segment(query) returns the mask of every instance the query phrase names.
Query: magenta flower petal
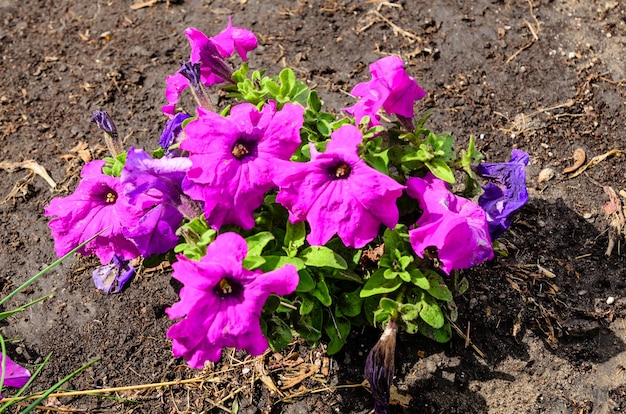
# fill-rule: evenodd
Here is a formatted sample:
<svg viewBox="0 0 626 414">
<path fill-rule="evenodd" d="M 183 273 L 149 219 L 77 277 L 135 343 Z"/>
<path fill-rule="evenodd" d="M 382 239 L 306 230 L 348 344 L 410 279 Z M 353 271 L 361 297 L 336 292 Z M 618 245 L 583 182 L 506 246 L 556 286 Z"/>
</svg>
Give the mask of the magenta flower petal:
<svg viewBox="0 0 626 414">
<path fill-rule="evenodd" d="M 258 42 L 254 33 L 244 28 L 232 26 L 232 18 L 229 16 L 227 28 L 212 38 L 215 45 L 219 51 L 221 56 L 225 58 L 231 56 L 235 50 L 243 61 L 247 61 L 247 53 L 252 50 L 256 49 Z"/>
<path fill-rule="evenodd" d="M 55 250 L 58 256 L 63 256 L 77 246 L 102 230 L 105 231 L 78 251 L 83 255 L 96 254 L 103 264 L 108 264 L 115 254 L 125 260 L 131 259 L 138 256 L 139 252 L 134 244 L 123 235 L 123 220 L 128 214 L 129 204 L 124 196 L 123 185 L 119 177 L 113 177 L 102 174 L 103 160 L 97 160 L 84 165 L 81 175 L 81 180 L 74 193 L 67 197 L 58 197 L 51 200 L 50 205 L 45 208 L 45 215 L 52 218 L 49 223 L 55 245 Z"/>
<path fill-rule="evenodd" d="M 380 125 L 378 111 L 382 106 L 388 114 L 395 114 L 404 118 L 414 118 L 414 102 L 423 98 L 427 94 L 413 78 L 408 75 L 404 69 L 404 63 L 399 57 L 389 56 L 370 64 L 370 71 L 373 77 L 370 81 L 357 84 L 350 93 L 361 98 L 355 105 L 349 108 L 344 108 L 344 111 L 354 116 L 358 125 L 364 116 L 370 116 L 370 126 Z"/>
<path fill-rule="evenodd" d="M 276 169 L 276 183 L 280 188 L 276 201 L 288 209 L 292 223 L 307 219 L 312 231 L 306 238 L 311 245 L 324 245 L 336 233 L 347 246 L 360 248 L 374 239 L 378 233 L 381 223 L 393 229 L 397 223 L 399 215 L 395 200 L 401 195 L 404 187 L 391 178 L 370 167 L 358 156 L 357 147 L 362 142 L 362 136 L 359 130 L 351 125 L 344 125 L 332 134 L 325 153 L 319 154 L 312 149 L 312 160 L 306 163 L 280 163 Z"/>
<path fill-rule="evenodd" d="M 206 255 L 199 261 L 193 261 L 179 254 L 177 262 L 172 265 L 174 270 L 173 277 L 183 283 L 184 287 L 180 290 L 180 300 L 165 311 L 171 319 L 184 318 L 168 329 L 167 336 L 172 339 L 173 355 L 184 357 L 189 365 L 194 368 L 203 368 L 205 361 L 218 361 L 223 347 L 233 347 L 246 350 L 252 355 L 260 355 L 267 349 L 268 343 L 261 330 L 260 321 L 261 312 L 265 302 L 270 294 L 285 295 L 293 292 L 298 285 L 299 277 L 294 266 L 286 264 L 283 268 L 270 272 L 250 271 L 242 267 L 242 262 L 247 253 L 247 245 L 244 239 L 236 233 L 223 233 L 207 247 Z"/>
<path fill-rule="evenodd" d="M 416 228 L 409 231 L 410 241 L 414 250 L 420 257 L 424 258 L 424 251 L 430 247 L 436 247 L 442 270 L 449 274 L 453 270 L 469 268 L 493 258 L 493 251 L 488 229 L 484 210 L 469 200 L 455 195 L 448 190 L 448 184 L 429 173 L 423 178 L 412 178 L 407 181 L 407 194 L 418 200 L 423 213 L 416 224 Z"/>
<path fill-rule="evenodd" d="M 243 103 L 232 108 L 230 118 L 222 117 L 212 112 L 199 108 L 199 118 L 188 124 L 185 130 L 187 137 L 181 144 L 181 148 L 189 152 L 192 165 L 183 184 L 183 190 L 191 198 L 202 202 L 207 222 L 216 229 L 225 224 L 234 224 L 248 230 L 254 226 L 253 212 L 262 204 L 265 193 L 273 187 L 273 168 L 276 160 L 288 160 L 300 144 L 299 131 L 303 123 L 303 108 L 298 105 L 287 103 L 280 112 L 275 110 L 275 103 L 269 102 L 259 112 L 254 105 Z"/>
<path fill-rule="evenodd" d="M 4 357 L 5 359 L 4 386 L 7 386 L 15 388 L 21 388 L 27 383 L 31 376 L 30 371 L 14 362 L 7 356 L 4 356 L 0 351 L 0 357 Z"/>
</svg>

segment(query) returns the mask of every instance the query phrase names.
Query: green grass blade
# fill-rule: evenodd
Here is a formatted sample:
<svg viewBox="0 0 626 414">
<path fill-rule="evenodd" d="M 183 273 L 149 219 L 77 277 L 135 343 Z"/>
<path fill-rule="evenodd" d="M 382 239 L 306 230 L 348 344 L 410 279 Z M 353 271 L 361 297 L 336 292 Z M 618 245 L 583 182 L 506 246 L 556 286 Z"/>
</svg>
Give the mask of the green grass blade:
<svg viewBox="0 0 626 414">
<path fill-rule="evenodd" d="M 100 360 L 100 358 L 96 358 L 88 362 L 73 372 L 71 373 L 48 389 L 38 398 L 25 409 L 21 414 L 28 414 L 34 409 L 51 394 L 59 388 L 65 383 L 84 370 L 96 362 Z"/>
<path fill-rule="evenodd" d="M 1 321 L 12 315 L 20 312 L 31 306 L 48 298 L 53 296 L 52 292 L 51 294 L 46 295 L 12 310 L 3 312 L 0 312 L 0 321 Z"/>
<path fill-rule="evenodd" d="M 72 250 L 62 257 L 58 259 L 54 262 L 32 277 L 20 286 L 7 295 L 7 296 L 0 300 L 0 307 L 7 301 L 18 293 L 25 288 L 34 282 L 39 278 L 57 266 L 88 243 L 94 239 L 103 232 L 108 229 L 105 228 Z"/>
</svg>

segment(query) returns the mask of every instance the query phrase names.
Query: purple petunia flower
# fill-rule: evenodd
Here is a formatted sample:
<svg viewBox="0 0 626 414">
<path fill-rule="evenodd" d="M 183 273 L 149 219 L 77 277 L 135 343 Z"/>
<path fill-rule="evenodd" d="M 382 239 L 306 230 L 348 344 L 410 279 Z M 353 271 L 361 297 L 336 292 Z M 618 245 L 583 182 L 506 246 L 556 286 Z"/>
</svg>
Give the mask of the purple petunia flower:
<svg viewBox="0 0 626 414">
<path fill-rule="evenodd" d="M 207 248 L 206 255 L 199 261 L 191 260 L 182 255 L 178 255 L 178 261 L 172 265 L 174 271 L 172 276 L 184 284 L 180 292 L 180 300 L 165 311 L 171 319 L 183 318 L 168 330 L 167 337 L 172 339 L 173 354 L 177 357 L 183 356 L 192 368 L 202 368 L 206 361 L 218 361 L 223 347 L 233 347 L 246 350 L 252 355 L 260 355 L 267 349 L 268 343 L 261 330 L 260 321 L 261 312 L 265 302 L 270 294 L 285 295 L 293 292 L 298 285 L 299 277 L 296 268 L 289 264 L 279 269 L 266 273 L 248 270 L 242 267 L 242 262 L 247 254 L 248 247 L 245 240 L 237 233 L 223 233 Z"/>
<path fill-rule="evenodd" d="M 304 163 L 289 162 L 281 163 L 277 168 L 276 183 L 280 188 L 276 201 L 289 209 L 291 223 L 307 219 L 312 231 L 306 238 L 311 245 L 324 245 L 336 232 L 346 246 L 360 248 L 374 239 L 378 233 L 381 222 L 389 228 L 394 228 L 398 222 L 399 216 L 396 199 L 401 196 L 404 187 L 388 176 L 370 167 L 358 155 L 357 148 L 362 140 L 362 135 L 356 127 L 351 125 L 345 125 L 333 132 L 324 154 L 319 154 L 311 144 L 311 161 Z"/>
<path fill-rule="evenodd" d="M 303 123 L 303 108 L 296 104 L 286 103 L 281 111 L 276 111 L 276 102 L 268 102 L 260 112 L 253 104 L 245 103 L 232 107 L 229 119 L 198 107 L 198 119 L 191 122 L 185 128 L 186 138 L 181 144 L 181 148 L 189 152 L 193 166 L 188 172 L 183 184 L 183 190 L 191 199 L 202 201 L 207 222 L 217 230 L 224 224 L 234 224 L 248 230 L 254 226 L 253 211 L 263 203 L 264 194 L 274 186 L 273 179 L 274 164 L 278 160 L 288 160 L 301 143 L 299 131 Z"/>
<path fill-rule="evenodd" d="M 126 199 L 123 195 L 123 185 L 119 177 L 112 177 L 102 173 L 102 168 L 106 162 L 101 159 L 87 163 L 84 167 L 81 174 L 81 180 L 74 193 L 66 197 L 58 197 L 51 200 L 50 205 L 45 208 L 45 216 L 54 217 L 48 224 L 54 237 L 55 250 L 58 256 L 64 255 L 86 240 L 103 230 L 105 231 L 78 251 L 84 255 L 95 254 L 103 264 L 108 264 L 115 254 L 125 260 L 137 257 L 139 252 L 134 244 L 123 235 L 122 220 L 128 213 L 130 207 Z"/>
<path fill-rule="evenodd" d="M 414 115 L 413 103 L 423 98 L 426 93 L 415 80 L 406 73 L 402 59 L 396 56 L 388 56 L 375 62 L 370 65 L 371 80 L 357 84 L 350 93 L 361 98 L 354 106 L 344 109 L 344 111 L 354 116 L 358 125 L 364 116 L 370 116 L 370 127 L 380 124 L 380 118 L 377 113 L 381 107 L 389 114 L 395 114 L 402 118 L 412 119 Z"/>
<path fill-rule="evenodd" d="M 16 388 L 21 388 L 27 383 L 31 376 L 30 371 L 12 361 L 8 356 L 4 355 L 0 352 L 0 358 L 4 358 L 5 363 L 4 380 L 4 386 Z M 2 368 L 0 364 L 0 373 Z M 2 397 L 0 394 L 0 400 Z"/>
<path fill-rule="evenodd" d="M 490 236 L 494 240 L 501 236 L 511 225 L 512 215 L 528 201 L 528 193 L 525 182 L 526 174 L 526 166 L 529 161 L 529 155 L 522 150 L 513 150 L 509 162 L 496 164 L 486 163 L 480 164 L 474 168 L 476 173 L 489 181 L 483 188 L 484 192 L 479 198 L 478 203 L 486 212 Z"/>
<path fill-rule="evenodd" d="M 181 138 L 181 135 L 183 131 L 182 126 L 185 120 L 189 119 L 191 116 L 187 114 L 183 113 L 177 113 L 174 117 L 168 120 L 165 126 L 162 134 L 159 141 L 159 144 L 163 150 L 167 151 L 167 156 L 170 157 L 174 156 L 178 156 L 180 151 L 172 151 L 168 149 L 175 144 L 180 142 Z"/>
<path fill-rule="evenodd" d="M 112 263 L 99 267 L 93 271 L 92 278 L 97 289 L 101 290 L 104 294 L 118 293 L 122 290 L 126 283 L 131 279 L 135 272 L 135 268 L 128 262 L 130 261 L 120 259 L 117 255 L 114 255 Z"/>
<path fill-rule="evenodd" d="M 409 230 L 410 242 L 415 252 L 423 258 L 426 250 L 430 247 L 436 247 L 438 251 L 438 258 L 441 263 L 441 269 L 448 274 L 453 270 L 469 268 L 492 258 L 493 254 L 492 244 L 489 234 L 484 210 L 469 200 L 455 195 L 449 191 L 447 183 L 437 178 L 429 172 L 424 178 L 410 178 L 407 182 L 407 192 L 409 196 L 418 200 L 423 213 L 416 224 L 417 228 Z"/>
<path fill-rule="evenodd" d="M 121 173 L 121 182 L 125 185 L 124 194 L 133 208 L 129 210 L 123 221 L 124 227 L 123 232 L 125 236 L 134 241 L 140 253 L 146 257 L 167 252 L 177 244 L 179 239 L 176 232 L 183 219 L 186 212 L 185 198 L 182 192 L 181 185 L 185 174 L 191 166 L 191 159 L 179 157 L 153 159 L 144 150 L 132 148 L 128 153 L 125 166 Z M 190 212 L 190 216 L 195 216 L 194 212 Z"/>
<path fill-rule="evenodd" d="M 200 31 L 194 28 L 185 29 L 185 33 L 191 44 L 191 54 L 190 58 L 191 64 L 200 64 L 200 82 L 207 87 L 217 83 L 230 82 L 232 75 L 232 69 L 225 59 L 231 56 L 236 51 L 243 61 L 247 61 L 247 53 L 257 47 L 257 39 L 251 31 L 238 27 L 233 27 L 229 16 L 228 27 L 216 36 L 210 38 Z M 166 97 L 168 104 L 163 107 L 163 112 L 169 115 L 174 115 L 175 106 L 183 90 L 189 86 L 189 80 L 179 72 L 166 78 Z"/>
</svg>

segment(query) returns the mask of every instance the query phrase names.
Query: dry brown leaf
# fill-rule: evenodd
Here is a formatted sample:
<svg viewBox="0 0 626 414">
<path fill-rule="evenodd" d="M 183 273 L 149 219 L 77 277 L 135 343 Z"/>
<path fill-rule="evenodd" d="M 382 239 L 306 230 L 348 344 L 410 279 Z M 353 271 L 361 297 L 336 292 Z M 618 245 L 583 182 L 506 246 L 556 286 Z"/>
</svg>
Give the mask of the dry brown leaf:
<svg viewBox="0 0 626 414">
<path fill-rule="evenodd" d="M 28 169 L 41 177 L 49 184 L 51 188 L 55 188 L 56 184 L 54 180 L 50 177 L 44 167 L 43 167 L 34 160 L 26 160 L 21 162 L 14 162 L 4 161 L 0 162 L 0 169 L 4 169 L 5 171 L 12 172 L 16 171 L 20 169 Z"/>
<path fill-rule="evenodd" d="M 581 148 L 577 148 L 574 152 L 573 156 L 574 162 L 573 166 L 568 167 L 563 170 L 563 173 L 570 173 L 575 171 L 579 168 L 582 167 L 586 160 L 586 155 L 585 151 Z"/>
</svg>

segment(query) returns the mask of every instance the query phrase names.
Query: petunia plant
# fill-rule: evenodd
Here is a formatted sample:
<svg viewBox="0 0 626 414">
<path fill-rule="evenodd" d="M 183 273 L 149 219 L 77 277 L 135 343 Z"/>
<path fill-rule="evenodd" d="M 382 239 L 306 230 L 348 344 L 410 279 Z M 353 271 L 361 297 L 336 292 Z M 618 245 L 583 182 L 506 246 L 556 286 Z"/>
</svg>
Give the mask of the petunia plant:
<svg viewBox="0 0 626 414">
<path fill-rule="evenodd" d="M 172 260 L 173 277 L 183 284 L 179 301 L 166 310 L 173 323 L 167 334 L 176 357 L 182 357 L 191 367 L 202 368 L 207 361 L 218 361 L 223 348 L 234 347 L 256 355 L 286 346 L 295 334 L 311 345 L 326 342 L 328 354 L 336 354 L 349 340 L 354 327 L 370 325 L 386 328 L 367 359 L 366 376 L 372 387 L 377 414 L 386 412 L 393 373 L 396 332 L 419 333 L 442 343 L 451 339 L 450 322 L 458 317 L 454 299 L 469 285 L 459 272 L 494 258 L 493 242 L 511 225 L 512 215 L 526 203 L 525 169 L 529 155 L 516 149 L 508 163 L 484 165 L 471 137 L 467 148 L 459 151 L 451 134 L 432 132 L 426 125 L 431 109 L 418 116 L 413 109 L 426 94 L 398 57 L 390 55 L 370 64 L 371 79 L 352 88 L 355 103 L 338 114 L 324 111 L 321 97 L 286 68 L 274 76 L 248 69 L 247 54 L 258 46 L 255 34 L 229 22 L 227 29 L 212 38 L 192 27 L 185 31 L 191 47 L 190 59 L 166 79 L 163 133 L 152 151 L 137 148 L 123 149 L 115 125 L 106 112 L 97 111 L 91 119 L 103 130 L 112 157 L 85 164 L 81 181 L 73 194 L 53 199 L 45 210 L 59 256 L 98 232 L 78 253 L 99 256 L 103 266 L 94 272 L 95 285 L 105 293 L 120 293 L 135 271 L 130 262 L 137 257 Z M 196 108 L 179 108 L 181 94 L 192 93 Z M 207 94 L 209 88 L 221 88 L 223 99 L 213 104 Z"/>
</svg>

